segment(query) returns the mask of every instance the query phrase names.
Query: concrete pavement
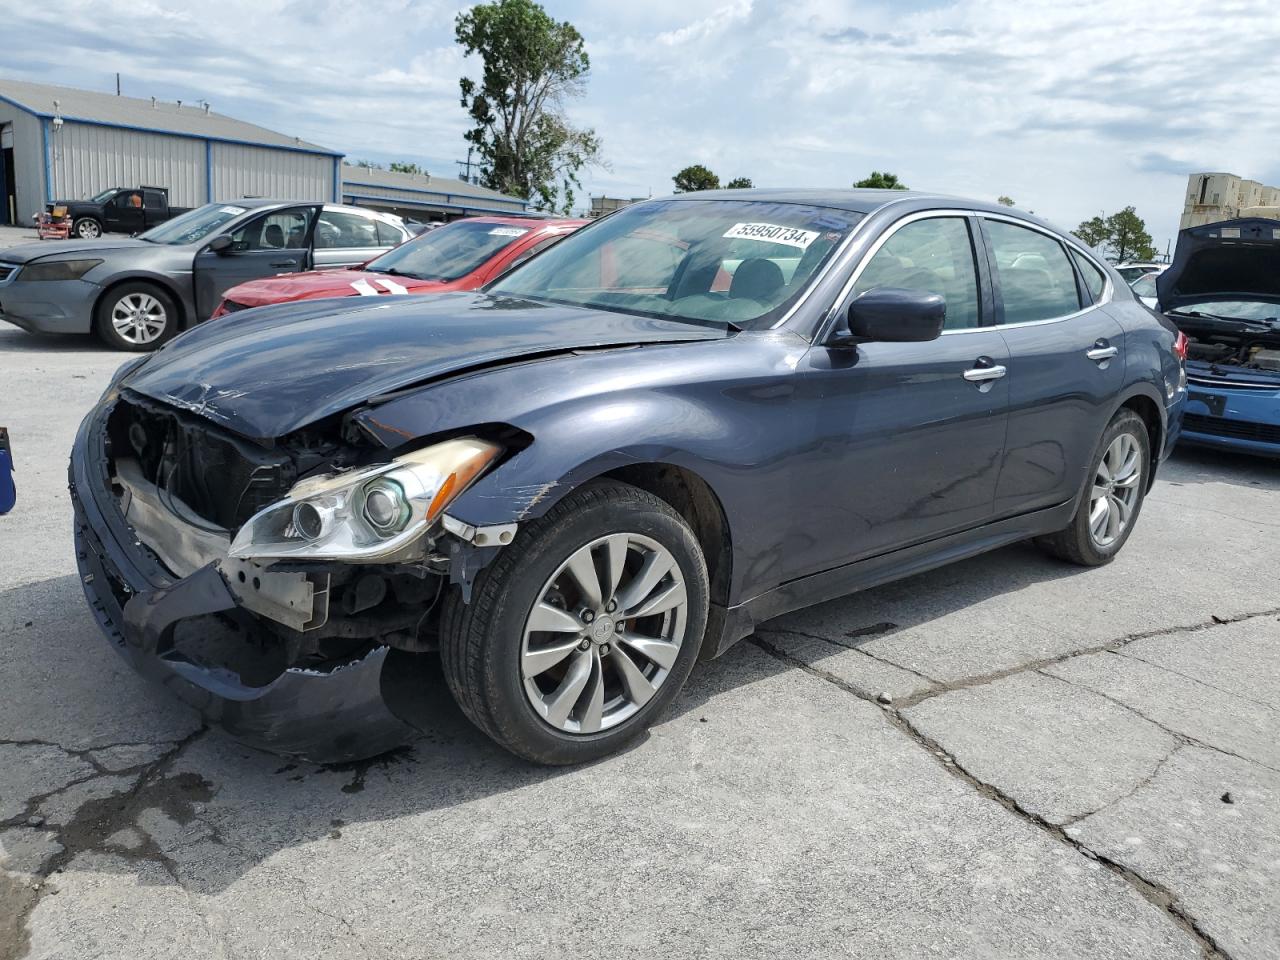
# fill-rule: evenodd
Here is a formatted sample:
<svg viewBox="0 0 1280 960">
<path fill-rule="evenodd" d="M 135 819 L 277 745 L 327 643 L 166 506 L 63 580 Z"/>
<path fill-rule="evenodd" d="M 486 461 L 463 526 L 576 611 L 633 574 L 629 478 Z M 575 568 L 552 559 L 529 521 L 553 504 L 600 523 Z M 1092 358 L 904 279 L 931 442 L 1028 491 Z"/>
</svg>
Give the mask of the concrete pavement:
<svg viewBox="0 0 1280 960">
<path fill-rule="evenodd" d="M 633 750 L 582 769 L 533 769 L 495 748 L 460 717 L 431 664 L 402 663 L 394 691 L 425 734 L 407 751 L 339 769 L 296 764 L 231 744 L 134 676 L 102 642 L 85 609 L 71 551 L 64 459 L 77 422 L 123 358 L 86 338 L 37 338 L 0 326 L 0 420 L 14 436 L 20 504 L 0 525 L 0 960 L 21 957 L 611 957 L 1274 958 L 1280 950 L 1280 711 L 1279 473 L 1267 462 L 1187 452 L 1168 464 L 1122 557 L 1103 570 L 1078 571 L 1023 545 L 771 622 L 721 660 L 700 666 L 670 716 Z"/>
</svg>

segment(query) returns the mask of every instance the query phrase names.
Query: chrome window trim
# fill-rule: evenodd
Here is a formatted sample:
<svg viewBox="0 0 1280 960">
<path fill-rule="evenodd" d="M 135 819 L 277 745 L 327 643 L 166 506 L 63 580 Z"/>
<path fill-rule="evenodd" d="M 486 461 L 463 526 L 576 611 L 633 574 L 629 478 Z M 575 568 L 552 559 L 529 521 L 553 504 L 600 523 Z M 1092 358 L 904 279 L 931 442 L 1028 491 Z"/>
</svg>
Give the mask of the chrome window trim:
<svg viewBox="0 0 1280 960">
<path fill-rule="evenodd" d="M 821 285 L 831 273 L 844 266 L 850 255 L 850 247 L 857 241 L 869 220 L 878 212 L 894 204 L 922 199 L 918 196 L 908 196 L 889 200 L 869 212 L 859 214 L 861 218 L 854 226 L 836 252 L 818 274 L 811 279 L 801 296 L 787 313 L 767 329 L 777 329 L 788 323 L 804 305 L 815 289 Z M 824 315 L 818 325 L 819 334 L 828 322 L 830 310 L 828 315 Z M 843 290 L 836 300 L 837 304 L 843 301 L 845 295 Z M 846 213 L 858 213 L 858 211 L 845 210 Z M 816 335 L 812 342 L 817 342 L 818 338 Z"/>
</svg>

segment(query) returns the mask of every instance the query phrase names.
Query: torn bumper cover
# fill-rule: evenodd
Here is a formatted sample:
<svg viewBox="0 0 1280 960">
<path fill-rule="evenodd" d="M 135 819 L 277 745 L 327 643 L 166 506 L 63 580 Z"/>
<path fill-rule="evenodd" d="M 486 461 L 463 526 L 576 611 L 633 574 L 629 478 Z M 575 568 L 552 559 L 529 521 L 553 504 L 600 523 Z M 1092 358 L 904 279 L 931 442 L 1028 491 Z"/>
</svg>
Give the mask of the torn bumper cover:
<svg viewBox="0 0 1280 960">
<path fill-rule="evenodd" d="M 235 616 L 252 623 L 253 615 L 245 611 L 215 565 L 207 565 L 183 579 L 175 579 L 135 540 L 107 489 L 103 464 L 92 452 L 102 447 L 93 415 L 81 425 L 72 453 L 69 476 L 75 519 L 75 544 L 82 583 L 91 611 L 115 649 L 138 670 L 196 709 L 207 720 L 248 745 L 317 762 L 343 762 L 372 756 L 404 744 L 416 731 L 390 711 L 383 698 L 382 673 L 390 648 L 378 645 L 358 659 L 305 668 L 287 667 L 259 686 L 246 683 L 233 664 L 208 657 L 192 658 L 174 643 L 175 630 L 185 622 L 217 615 Z"/>
</svg>

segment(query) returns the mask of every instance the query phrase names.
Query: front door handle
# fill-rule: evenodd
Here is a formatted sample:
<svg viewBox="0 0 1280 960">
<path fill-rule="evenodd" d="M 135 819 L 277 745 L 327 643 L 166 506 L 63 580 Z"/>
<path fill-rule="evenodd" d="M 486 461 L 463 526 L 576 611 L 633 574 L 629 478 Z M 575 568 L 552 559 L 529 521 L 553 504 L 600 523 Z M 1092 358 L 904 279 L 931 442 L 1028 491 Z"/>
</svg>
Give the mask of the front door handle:
<svg viewBox="0 0 1280 960">
<path fill-rule="evenodd" d="M 274 261 L 269 263 L 271 267 L 285 267 L 296 266 L 298 262 L 296 259 L 290 259 L 288 260 Z"/>
<path fill-rule="evenodd" d="M 989 362 L 983 366 L 979 360 L 980 365 L 963 371 L 963 376 L 966 381 L 979 383 L 1001 379 L 1007 374 L 1007 367 Z"/>
</svg>

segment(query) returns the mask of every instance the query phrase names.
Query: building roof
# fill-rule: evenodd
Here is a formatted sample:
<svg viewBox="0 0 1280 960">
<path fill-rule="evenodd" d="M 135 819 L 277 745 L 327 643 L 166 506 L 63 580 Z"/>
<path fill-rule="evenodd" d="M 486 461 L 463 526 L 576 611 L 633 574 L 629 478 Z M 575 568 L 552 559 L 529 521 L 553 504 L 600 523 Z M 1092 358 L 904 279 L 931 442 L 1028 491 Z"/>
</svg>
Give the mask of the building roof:
<svg viewBox="0 0 1280 960">
<path fill-rule="evenodd" d="M 208 110 L 201 105 L 128 97 L 67 87 L 0 78 L 0 101 L 6 101 L 34 115 L 49 118 L 59 116 L 68 121 L 76 121 L 192 137 L 264 146 L 337 156 L 342 156 L 340 152 Z"/>
<path fill-rule="evenodd" d="M 479 200 L 499 201 L 524 205 L 527 201 L 453 177 L 438 177 L 427 174 L 409 174 L 381 169 L 370 168 L 344 163 L 341 171 L 343 184 L 356 188 L 378 188 L 441 195 Z"/>
</svg>

